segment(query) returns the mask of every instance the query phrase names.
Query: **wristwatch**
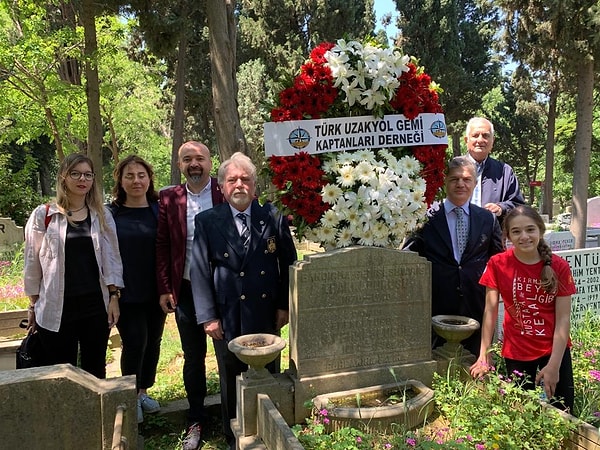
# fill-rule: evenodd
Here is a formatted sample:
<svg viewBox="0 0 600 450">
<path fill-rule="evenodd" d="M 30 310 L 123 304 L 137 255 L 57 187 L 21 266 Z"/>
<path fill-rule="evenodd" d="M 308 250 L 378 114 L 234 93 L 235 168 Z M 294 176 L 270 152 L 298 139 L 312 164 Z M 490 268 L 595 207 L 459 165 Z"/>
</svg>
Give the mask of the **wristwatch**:
<svg viewBox="0 0 600 450">
<path fill-rule="evenodd" d="M 118 289 L 114 290 L 109 290 L 109 297 L 116 297 L 117 299 L 120 298 L 120 290 Z"/>
</svg>

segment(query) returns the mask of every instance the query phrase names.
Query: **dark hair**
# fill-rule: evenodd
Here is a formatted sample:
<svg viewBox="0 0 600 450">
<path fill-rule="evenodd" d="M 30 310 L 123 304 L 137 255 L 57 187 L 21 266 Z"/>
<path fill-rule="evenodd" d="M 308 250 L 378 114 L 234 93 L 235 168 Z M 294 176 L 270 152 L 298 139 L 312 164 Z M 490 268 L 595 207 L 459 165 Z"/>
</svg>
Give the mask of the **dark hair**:
<svg viewBox="0 0 600 450">
<path fill-rule="evenodd" d="M 555 273 L 552 267 L 552 251 L 550 247 L 545 241 L 543 237 L 546 230 L 545 224 L 539 213 L 533 208 L 526 205 L 519 205 L 508 212 L 503 222 L 502 230 L 504 240 L 508 239 L 511 221 L 516 217 L 523 216 L 532 219 L 539 230 L 540 234 L 540 239 L 537 248 L 540 256 L 544 262 L 541 274 L 541 285 L 547 293 L 555 293 L 558 286 L 558 281 Z"/>
<path fill-rule="evenodd" d="M 458 156 L 453 158 L 448 162 L 447 169 L 447 174 L 452 170 L 457 168 L 461 168 L 465 167 L 470 171 L 476 181 L 477 177 L 477 170 L 475 164 L 468 157 L 464 156 Z"/>
<path fill-rule="evenodd" d="M 125 203 L 127 195 L 122 186 L 121 181 L 125 167 L 129 164 L 139 164 L 143 166 L 148 174 L 150 182 L 146 195 L 148 202 L 155 202 L 158 200 L 159 196 L 154 186 L 154 172 L 152 166 L 142 158 L 136 155 L 130 155 L 121 160 L 113 170 L 113 176 L 115 183 L 112 192 L 113 198 L 113 202 L 119 206 Z"/>
</svg>

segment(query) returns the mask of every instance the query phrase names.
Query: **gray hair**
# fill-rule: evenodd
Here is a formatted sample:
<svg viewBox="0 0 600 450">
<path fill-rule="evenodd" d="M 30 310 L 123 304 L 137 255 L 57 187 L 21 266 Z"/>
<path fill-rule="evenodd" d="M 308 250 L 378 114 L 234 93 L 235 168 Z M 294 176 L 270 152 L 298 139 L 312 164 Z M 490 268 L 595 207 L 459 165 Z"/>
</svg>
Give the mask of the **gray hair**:
<svg viewBox="0 0 600 450">
<path fill-rule="evenodd" d="M 467 168 L 471 173 L 474 179 L 477 179 L 477 170 L 475 164 L 466 156 L 458 156 L 451 159 L 448 163 L 448 174 L 452 170 L 458 168 Z"/>
<path fill-rule="evenodd" d="M 485 122 L 489 124 L 490 128 L 491 136 L 494 137 L 494 127 L 492 122 L 485 118 L 481 117 L 472 117 L 468 122 L 466 128 L 465 134 L 468 138 L 470 130 L 475 126 L 475 123 L 480 122 Z"/>
<path fill-rule="evenodd" d="M 228 159 L 223 162 L 220 166 L 218 170 L 217 177 L 219 185 L 223 185 L 225 181 L 225 175 L 230 165 L 240 168 L 247 172 L 255 183 L 257 179 L 257 171 L 256 167 L 253 163 L 249 157 L 241 152 L 236 152 Z"/>
</svg>

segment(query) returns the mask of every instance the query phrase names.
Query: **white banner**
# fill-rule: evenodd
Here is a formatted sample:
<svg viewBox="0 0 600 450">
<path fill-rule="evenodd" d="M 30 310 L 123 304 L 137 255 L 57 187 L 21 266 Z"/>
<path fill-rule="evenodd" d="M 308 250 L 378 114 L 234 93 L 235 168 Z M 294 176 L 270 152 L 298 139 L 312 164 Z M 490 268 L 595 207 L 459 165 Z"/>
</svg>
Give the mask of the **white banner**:
<svg viewBox="0 0 600 450">
<path fill-rule="evenodd" d="M 269 122 L 264 124 L 264 130 L 265 152 L 267 156 L 289 156 L 302 151 L 312 154 L 349 150 L 444 144 L 448 142 L 444 114 L 423 113 L 411 121 L 402 115 L 387 115 L 382 118 L 376 118 L 372 116 L 364 116 L 279 122 Z"/>
</svg>

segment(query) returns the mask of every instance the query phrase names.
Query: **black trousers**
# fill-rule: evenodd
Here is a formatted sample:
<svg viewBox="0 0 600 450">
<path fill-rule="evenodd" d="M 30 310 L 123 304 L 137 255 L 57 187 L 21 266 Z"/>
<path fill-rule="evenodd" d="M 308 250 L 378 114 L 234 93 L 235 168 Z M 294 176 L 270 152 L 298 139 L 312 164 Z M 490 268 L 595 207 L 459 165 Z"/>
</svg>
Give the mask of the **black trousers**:
<svg viewBox="0 0 600 450">
<path fill-rule="evenodd" d="M 190 283 L 185 279 L 182 284 L 175 315 L 184 356 L 183 377 L 184 385 L 190 408 L 188 412 L 188 424 L 199 423 L 204 424 L 206 420 L 204 401 L 207 393 L 206 380 L 206 366 L 205 361 L 207 350 L 207 341 L 203 326 L 197 324 Z"/>
<path fill-rule="evenodd" d="M 554 397 L 548 401 L 554 406 L 565 411 L 573 411 L 574 399 L 574 383 L 571 354 L 569 348 L 566 349 L 562 359 L 559 371 L 559 380 L 557 384 Z M 530 361 L 519 361 L 505 358 L 508 375 L 512 374 L 515 370 L 522 373 L 528 377 L 523 387 L 526 389 L 535 389 L 535 379 L 537 372 L 547 364 L 550 356 L 544 357 Z"/>
<path fill-rule="evenodd" d="M 121 375 L 136 375 L 136 389 L 147 389 L 154 385 L 159 358 L 161 341 L 167 315 L 162 311 L 157 298 L 153 301 L 144 303 L 126 303 L 120 302 L 120 316 L 117 326 L 122 340 L 121 367 Z"/>
<path fill-rule="evenodd" d="M 37 325 L 43 352 L 43 365 L 49 365 L 65 363 L 69 363 L 76 367 L 78 366 L 78 357 L 80 353 L 80 367 L 84 370 L 98 378 L 106 378 L 106 354 L 109 336 L 108 317 L 106 311 L 104 313 L 62 323 L 58 332 L 54 332 Z"/>
</svg>

